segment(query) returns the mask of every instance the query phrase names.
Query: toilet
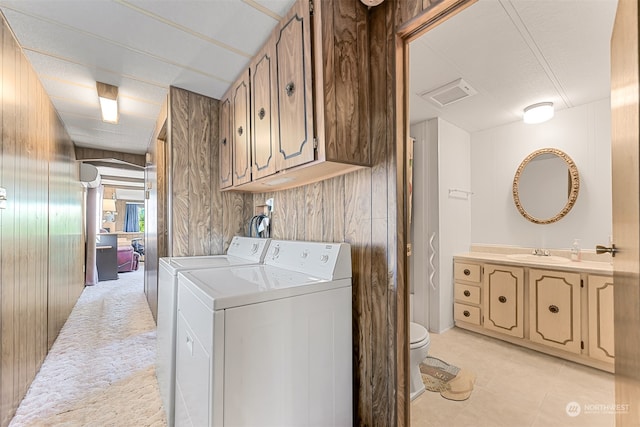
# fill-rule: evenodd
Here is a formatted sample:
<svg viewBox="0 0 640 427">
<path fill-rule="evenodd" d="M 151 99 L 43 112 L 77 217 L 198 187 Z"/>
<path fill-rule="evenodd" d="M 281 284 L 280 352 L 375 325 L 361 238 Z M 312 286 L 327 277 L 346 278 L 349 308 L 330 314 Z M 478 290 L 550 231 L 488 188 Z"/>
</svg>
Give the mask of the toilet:
<svg viewBox="0 0 640 427">
<path fill-rule="evenodd" d="M 427 357 L 428 351 L 430 344 L 430 339 L 428 331 L 422 326 L 414 322 L 410 322 L 410 399 L 413 400 L 425 391 L 425 387 L 422 378 L 419 366 L 422 361 Z"/>
</svg>

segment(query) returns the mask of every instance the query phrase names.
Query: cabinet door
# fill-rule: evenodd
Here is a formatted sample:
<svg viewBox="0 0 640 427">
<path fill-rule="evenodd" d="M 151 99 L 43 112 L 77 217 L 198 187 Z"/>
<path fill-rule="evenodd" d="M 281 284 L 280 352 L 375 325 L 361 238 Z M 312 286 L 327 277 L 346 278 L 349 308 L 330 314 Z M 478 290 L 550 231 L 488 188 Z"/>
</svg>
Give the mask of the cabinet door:
<svg viewBox="0 0 640 427">
<path fill-rule="evenodd" d="M 531 269 L 529 275 L 530 317 L 530 339 L 535 342 L 577 353 L 581 353 L 580 318 L 580 274 L 574 273 Z"/>
<path fill-rule="evenodd" d="M 614 328 L 613 277 L 595 276 L 590 275 L 588 279 L 588 297 L 589 341 L 589 355 L 594 358 L 612 363 L 614 362 Z"/>
<path fill-rule="evenodd" d="M 251 181 L 250 143 L 249 120 L 249 72 L 247 71 L 239 81 L 234 84 L 231 95 L 233 125 L 232 129 L 233 135 L 233 182 L 234 186 Z"/>
<path fill-rule="evenodd" d="M 219 146 L 220 168 L 220 189 L 231 187 L 233 183 L 232 176 L 233 163 L 232 150 L 233 144 L 231 138 L 231 103 L 229 97 L 225 95 L 221 102 L 219 112 Z"/>
<path fill-rule="evenodd" d="M 310 36 L 311 26 L 309 8 L 309 1 L 297 1 L 277 31 L 275 37 L 276 63 L 277 70 L 276 89 L 279 123 L 279 133 L 276 162 L 277 169 L 281 170 L 314 160 L 313 133 L 313 112 L 311 47 Z"/>
<path fill-rule="evenodd" d="M 524 334 L 524 318 L 523 314 L 524 298 L 524 270 L 520 267 L 501 266 L 487 264 L 485 268 L 484 281 L 484 306 L 485 310 L 484 327 L 491 330 L 522 338 Z"/>
<path fill-rule="evenodd" d="M 251 65 L 250 71 L 251 79 L 251 120 L 252 130 L 251 134 L 253 151 L 252 160 L 252 172 L 254 180 L 275 173 L 276 169 L 274 153 L 277 136 L 277 120 L 275 94 L 275 69 L 274 44 L 272 38 L 266 44 Z"/>
</svg>

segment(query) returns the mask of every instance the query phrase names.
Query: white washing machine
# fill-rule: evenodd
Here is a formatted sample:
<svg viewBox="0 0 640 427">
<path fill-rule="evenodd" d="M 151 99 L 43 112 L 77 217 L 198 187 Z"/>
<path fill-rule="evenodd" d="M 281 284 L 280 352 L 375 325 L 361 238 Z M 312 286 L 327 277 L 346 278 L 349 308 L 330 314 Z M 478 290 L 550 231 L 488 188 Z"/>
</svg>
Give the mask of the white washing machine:
<svg viewBox="0 0 640 427">
<path fill-rule="evenodd" d="M 161 258 L 159 262 L 158 285 L 157 343 L 156 372 L 163 403 L 169 426 L 174 426 L 175 366 L 175 350 L 178 273 L 183 271 L 206 268 L 218 268 L 239 265 L 262 264 L 270 239 L 253 238 L 234 236 L 225 255 Z"/>
<path fill-rule="evenodd" d="M 350 246 L 346 244 L 299 242 L 271 240 L 263 265 L 191 271 L 179 273 L 176 363 L 176 397 L 175 426 L 351 426 L 353 421 L 352 400 L 352 303 Z"/>
</svg>

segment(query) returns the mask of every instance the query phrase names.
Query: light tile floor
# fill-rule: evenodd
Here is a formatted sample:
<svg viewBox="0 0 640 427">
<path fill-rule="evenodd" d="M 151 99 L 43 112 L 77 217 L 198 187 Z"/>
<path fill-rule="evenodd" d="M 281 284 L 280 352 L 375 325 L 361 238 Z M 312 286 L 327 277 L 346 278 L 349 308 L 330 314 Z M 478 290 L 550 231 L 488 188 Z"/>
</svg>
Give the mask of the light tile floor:
<svg viewBox="0 0 640 427">
<path fill-rule="evenodd" d="M 473 393 L 468 400 L 456 402 L 442 398 L 439 393 L 426 391 L 411 403 L 411 427 L 418 427 L 572 427 L 604 427 L 614 426 L 615 416 L 611 409 L 602 406 L 614 404 L 614 375 L 458 328 L 454 328 L 441 334 L 431 334 L 431 345 L 429 354 L 456 366 L 473 371 L 477 376 Z M 576 416 L 568 416 L 566 408 L 571 401 L 580 404 L 581 413 Z"/>
</svg>

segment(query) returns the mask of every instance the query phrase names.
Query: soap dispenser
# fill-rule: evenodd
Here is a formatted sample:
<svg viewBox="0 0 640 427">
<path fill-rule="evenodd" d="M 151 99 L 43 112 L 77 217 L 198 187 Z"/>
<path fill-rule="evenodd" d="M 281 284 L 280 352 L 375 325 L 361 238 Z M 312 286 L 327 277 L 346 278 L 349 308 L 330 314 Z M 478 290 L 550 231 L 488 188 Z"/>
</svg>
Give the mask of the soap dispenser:
<svg viewBox="0 0 640 427">
<path fill-rule="evenodd" d="M 581 261 L 581 252 L 579 243 L 579 239 L 574 239 L 571 249 L 571 260 L 577 262 Z"/>
</svg>

